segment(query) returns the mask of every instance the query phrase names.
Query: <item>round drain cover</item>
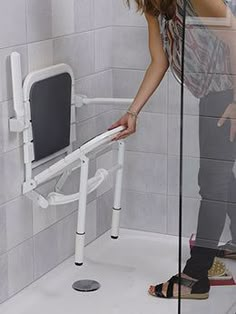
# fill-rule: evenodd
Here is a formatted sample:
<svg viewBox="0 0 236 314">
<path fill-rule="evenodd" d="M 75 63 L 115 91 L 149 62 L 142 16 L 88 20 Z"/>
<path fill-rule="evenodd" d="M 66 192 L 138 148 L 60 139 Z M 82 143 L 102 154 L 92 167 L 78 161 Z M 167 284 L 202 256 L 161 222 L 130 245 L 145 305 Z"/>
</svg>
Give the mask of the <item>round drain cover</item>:
<svg viewBox="0 0 236 314">
<path fill-rule="evenodd" d="M 101 286 L 97 281 L 91 280 L 81 280 L 74 282 L 73 286 L 72 284 L 73 289 L 77 291 L 88 292 L 94 291 L 98 290 Z"/>
</svg>

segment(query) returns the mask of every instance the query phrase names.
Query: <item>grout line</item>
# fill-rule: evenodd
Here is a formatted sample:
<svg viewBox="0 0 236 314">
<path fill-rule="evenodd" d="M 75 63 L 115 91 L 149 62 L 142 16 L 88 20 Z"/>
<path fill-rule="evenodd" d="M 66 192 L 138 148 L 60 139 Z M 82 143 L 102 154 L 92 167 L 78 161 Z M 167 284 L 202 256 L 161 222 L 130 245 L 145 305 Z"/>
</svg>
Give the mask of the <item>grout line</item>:
<svg viewBox="0 0 236 314">
<path fill-rule="evenodd" d="M 96 36 L 95 31 L 94 29 L 93 35 L 93 57 L 94 69 L 94 73 L 96 70 Z M 95 3 L 94 1 L 96 0 L 92 0 L 92 12 L 93 22 L 92 20 L 93 26 L 95 30 Z"/>
<path fill-rule="evenodd" d="M 115 28 L 135 28 L 148 29 L 148 26 L 146 25 L 134 25 L 118 24 L 112 24 L 112 27 Z"/>
<path fill-rule="evenodd" d="M 47 230 L 48 230 L 53 227 L 54 227 L 59 223 L 68 218 L 74 214 L 75 214 L 77 210 L 78 212 L 78 209 L 73 210 L 70 214 L 69 214 L 58 220 L 49 226 L 42 230 L 37 233 L 34 234 L 30 237 L 26 239 L 20 243 L 11 248 L 5 252 L 0 254 L 0 256 L 5 255 L 3 254 L 7 254 L 20 246 L 27 242 L 31 240 L 33 240 L 33 244 L 34 242 L 35 237 Z"/>
<path fill-rule="evenodd" d="M 145 68 L 134 68 L 124 67 L 114 66 L 112 65 L 111 69 L 114 70 L 129 71 L 137 71 L 146 72 L 147 69 Z"/>
<path fill-rule="evenodd" d="M 29 33 L 28 28 L 28 0 L 25 0 L 25 23 L 26 37 L 26 41 L 25 46 L 26 44 L 26 49 L 27 57 L 26 55 L 27 61 L 27 72 L 28 72 L 30 67 L 29 60 L 29 54 L 28 39 L 28 31 Z"/>
<path fill-rule="evenodd" d="M 48 37 L 40 40 L 32 41 L 28 41 L 28 38 L 26 38 L 26 42 L 23 42 L 19 44 L 7 46 L 1 47 L 0 50 L 1 51 L 5 49 L 9 49 L 16 48 L 21 46 L 25 46 L 31 44 L 37 44 L 45 41 L 52 40 L 63 39 L 69 37 L 78 36 L 78 35 L 87 33 L 94 32 L 97 30 L 109 28 L 111 28 L 111 26 L 109 24 L 108 26 L 104 26 L 92 29 L 84 30 L 86 31 L 77 32 L 61 35 L 62 36 Z M 26 29 L 28 33 L 28 29 L 26 25 L 26 28 Z M 27 25 L 27 16 L 26 18 L 26 23 Z M 28 37 L 28 34 L 25 35 Z"/>
</svg>

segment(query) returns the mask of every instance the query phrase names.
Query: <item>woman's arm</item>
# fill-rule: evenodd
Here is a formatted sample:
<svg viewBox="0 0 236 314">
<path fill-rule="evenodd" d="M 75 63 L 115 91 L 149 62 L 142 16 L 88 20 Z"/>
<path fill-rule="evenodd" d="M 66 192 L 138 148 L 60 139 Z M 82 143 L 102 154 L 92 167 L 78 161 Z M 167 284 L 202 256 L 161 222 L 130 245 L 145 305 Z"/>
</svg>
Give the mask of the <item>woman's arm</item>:
<svg viewBox="0 0 236 314">
<path fill-rule="evenodd" d="M 127 128 L 118 134 L 113 140 L 118 140 L 126 137 L 131 134 L 135 132 L 136 128 L 136 117 L 153 93 L 157 88 L 162 80 L 169 66 L 168 60 L 166 55 L 163 49 L 160 31 L 159 23 L 155 17 L 145 13 L 145 16 L 148 24 L 149 42 L 149 48 L 151 59 L 150 64 L 147 69 L 142 82 L 132 104 L 129 109 L 134 115 L 127 113 L 123 116 L 116 122 L 109 127 L 109 130 L 118 126 L 123 125 Z"/>
<path fill-rule="evenodd" d="M 159 23 L 155 17 L 145 13 L 145 16 L 148 24 L 149 42 L 149 49 L 151 58 L 151 62 L 149 66 L 146 71 L 144 78 L 142 82 L 132 105 L 130 109 L 138 114 L 142 108 L 153 93 L 159 85 L 165 74 L 169 66 L 167 58 L 165 53 L 163 49 L 160 31 Z"/>
</svg>

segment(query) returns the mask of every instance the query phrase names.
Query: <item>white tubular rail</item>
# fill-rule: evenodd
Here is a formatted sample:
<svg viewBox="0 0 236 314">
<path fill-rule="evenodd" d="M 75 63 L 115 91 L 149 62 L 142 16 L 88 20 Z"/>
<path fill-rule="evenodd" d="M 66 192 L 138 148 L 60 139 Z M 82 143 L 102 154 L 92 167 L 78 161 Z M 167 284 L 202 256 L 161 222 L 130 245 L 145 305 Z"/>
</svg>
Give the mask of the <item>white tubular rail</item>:
<svg viewBox="0 0 236 314">
<path fill-rule="evenodd" d="M 132 103 L 133 99 L 119 98 L 89 98 L 85 98 L 84 97 L 83 102 L 85 105 L 88 104 L 108 104 L 106 103 L 111 104 L 109 103 L 116 104 L 128 104 Z"/>
<path fill-rule="evenodd" d="M 87 96 L 83 95 L 75 95 L 75 103 L 76 107 L 82 107 L 83 105 L 94 104 L 103 104 L 101 105 L 108 104 L 121 104 L 128 105 L 132 104 L 133 100 L 132 98 L 88 98 Z"/>
<path fill-rule="evenodd" d="M 20 54 L 14 51 L 11 55 L 11 67 L 12 79 L 13 95 L 13 99 L 14 109 L 16 117 L 10 119 L 10 130 L 13 132 L 22 132 L 24 129 L 25 125 L 25 114 L 23 97 L 22 80 L 21 59 Z"/>
<path fill-rule="evenodd" d="M 108 176 L 109 176 L 111 175 L 122 167 L 119 165 L 117 165 L 108 170 L 101 168 L 96 171 L 95 176 L 89 179 L 87 183 L 88 187 L 87 188 L 87 194 L 89 194 L 98 188 Z M 77 201 L 80 199 L 80 192 L 74 194 L 66 195 L 60 193 L 52 192 L 47 196 L 48 205 L 57 205 L 66 204 Z"/>
<path fill-rule="evenodd" d="M 122 184 L 123 176 L 124 164 L 125 144 L 122 140 L 118 142 L 119 146 L 118 151 L 118 164 L 120 165 L 120 169 L 118 170 L 116 174 L 115 187 L 114 199 L 113 210 L 112 220 L 111 237 L 116 239 L 119 235 L 120 218 L 121 208 L 121 202 Z"/>
<path fill-rule="evenodd" d="M 13 94 L 14 108 L 16 115 L 17 119 L 19 116 L 19 118 L 24 117 L 25 112 L 24 111 L 23 97 L 22 82 L 22 76 L 21 63 L 20 54 L 14 51 L 11 55 L 11 62 L 12 76 Z"/>
<path fill-rule="evenodd" d="M 116 134 L 123 130 L 124 129 L 123 125 L 102 134 L 97 136 L 83 145 L 78 149 L 71 153 L 67 156 L 48 168 L 37 175 L 35 176 L 34 180 L 37 186 L 49 180 L 54 177 L 58 174 L 62 173 L 65 169 L 72 165 L 77 161 L 84 155 L 85 155 L 91 151 L 92 151 L 101 145 L 106 144 L 104 143 L 109 143 L 114 136 Z"/>
<path fill-rule="evenodd" d="M 58 193 L 53 192 L 48 195 L 47 200 L 49 205 L 57 205 L 70 203 L 75 201 L 79 200 L 80 196 L 80 192 L 74 194 L 66 195 Z M 103 182 L 108 175 L 108 171 L 105 169 L 98 169 L 95 174 L 95 176 L 89 179 L 87 183 L 87 194 L 88 194 L 97 189 L 99 185 Z"/>
</svg>

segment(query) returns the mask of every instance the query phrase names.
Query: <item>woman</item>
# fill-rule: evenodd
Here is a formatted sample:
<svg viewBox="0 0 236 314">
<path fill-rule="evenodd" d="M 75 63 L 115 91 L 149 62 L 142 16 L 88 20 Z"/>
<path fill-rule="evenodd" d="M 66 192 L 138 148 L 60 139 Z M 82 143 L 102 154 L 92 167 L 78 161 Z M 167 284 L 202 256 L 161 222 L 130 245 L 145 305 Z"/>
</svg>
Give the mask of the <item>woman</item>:
<svg viewBox="0 0 236 314">
<path fill-rule="evenodd" d="M 236 60 L 235 47 L 229 47 L 229 43 L 235 39 L 230 36 L 221 35 L 221 31 L 217 34 L 202 22 L 203 17 L 226 18 L 231 23 L 227 26 L 230 30 L 235 28 L 235 22 L 224 0 L 187 0 L 186 13 L 188 17 L 197 19 L 197 26 L 186 24 L 185 49 L 185 64 L 184 83 L 194 96 L 200 98 L 199 109 L 199 126 L 200 160 L 199 181 L 201 200 L 196 241 L 196 245 L 191 251 L 191 257 L 187 262 L 180 279 L 175 275 L 166 283 L 150 286 L 149 293 L 154 296 L 165 298 L 177 298 L 179 289 L 178 284 L 181 283 L 181 297 L 191 299 L 204 299 L 208 298 L 210 287 L 208 276 L 208 271 L 212 266 L 216 254 L 216 250 L 225 222 L 227 212 L 233 209 L 236 187 L 235 179 L 232 171 L 236 153 L 236 146 L 234 142 L 236 131 L 236 89 L 231 75 L 232 71 L 232 59 Z M 181 57 L 183 26 L 183 14 L 184 0 L 135 0 L 138 10 L 144 13 L 148 24 L 149 36 L 149 46 L 151 61 L 134 101 L 127 112 L 115 123 L 109 129 L 122 125 L 127 128 L 117 135 L 114 140 L 124 139 L 135 132 L 137 116 L 149 98 L 159 85 L 170 65 L 175 75 L 181 79 Z M 235 229 L 235 224 L 231 222 L 231 229 Z M 130 6 L 130 0 L 126 1 Z"/>
</svg>

